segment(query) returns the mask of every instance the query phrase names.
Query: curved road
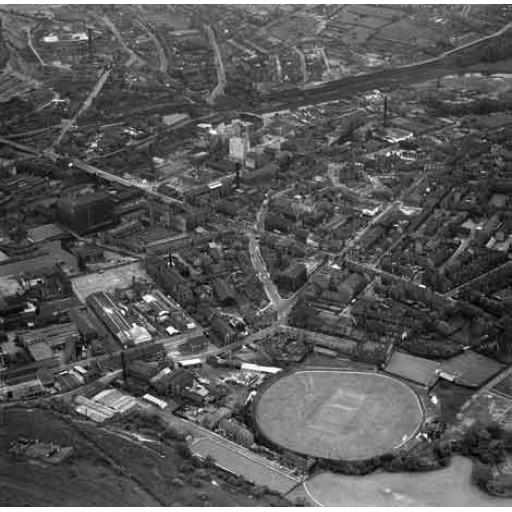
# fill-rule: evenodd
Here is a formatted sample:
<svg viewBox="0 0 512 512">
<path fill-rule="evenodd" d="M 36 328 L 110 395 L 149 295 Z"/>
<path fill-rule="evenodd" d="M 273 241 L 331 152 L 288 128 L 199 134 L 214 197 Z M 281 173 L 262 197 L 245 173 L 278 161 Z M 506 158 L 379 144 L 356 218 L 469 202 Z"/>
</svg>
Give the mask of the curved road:
<svg viewBox="0 0 512 512">
<path fill-rule="evenodd" d="M 169 65 L 164 49 L 160 41 L 156 35 L 155 36 L 154 30 L 147 20 L 142 6 L 138 4 L 134 5 L 140 12 L 141 19 L 134 19 L 141 27 L 145 31 L 148 36 L 153 42 L 156 48 L 158 53 L 159 65 L 159 71 L 162 73 L 167 74 Z"/>
<path fill-rule="evenodd" d="M 264 220 L 267 212 L 269 198 L 265 198 L 257 215 L 256 222 L 252 229 L 247 230 L 247 235 L 249 239 L 249 250 L 250 256 L 253 266 L 270 302 L 270 306 L 277 312 L 278 318 L 277 323 L 284 322 L 290 313 L 298 297 L 298 291 L 287 299 L 283 299 L 280 295 L 277 287 L 271 278 L 265 261 L 261 253 L 259 242 L 259 236 L 265 232 L 264 225 Z"/>
</svg>

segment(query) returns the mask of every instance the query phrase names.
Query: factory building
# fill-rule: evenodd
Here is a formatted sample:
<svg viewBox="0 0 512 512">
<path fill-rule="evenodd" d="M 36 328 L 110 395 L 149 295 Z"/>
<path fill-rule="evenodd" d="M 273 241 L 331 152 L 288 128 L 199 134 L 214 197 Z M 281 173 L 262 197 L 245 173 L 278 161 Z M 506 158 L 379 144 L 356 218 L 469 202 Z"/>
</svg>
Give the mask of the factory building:
<svg viewBox="0 0 512 512">
<path fill-rule="evenodd" d="M 100 319 L 110 332 L 120 343 L 124 347 L 149 341 L 153 339 L 145 327 L 138 325 L 134 322 L 130 322 L 126 313 L 126 309 L 111 295 L 105 292 L 98 292 L 87 296 L 86 303 L 89 309 Z"/>
<path fill-rule="evenodd" d="M 108 192 L 100 191 L 92 193 L 86 193 L 72 197 L 66 197 L 59 200 L 57 204 L 59 219 L 61 222 L 77 233 L 82 234 L 110 224 L 114 221 L 113 208 L 113 200 Z"/>
<path fill-rule="evenodd" d="M 215 341 L 218 345 L 222 346 L 226 345 L 235 341 L 237 334 L 235 330 L 231 326 L 228 321 L 221 317 L 217 315 L 213 320 L 211 324 L 211 333 Z"/>
<path fill-rule="evenodd" d="M 166 261 L 155 256 L 151 255 L 146 260 L 146 269 L 149 275 L 155 280 L 165 293 L 172 295 L 172 297 L 179 301 L 184 301 L 191 300 L 193 296 L 192 292 L 188 286 L 184 277 L 172 266 Z"/>
</svg>

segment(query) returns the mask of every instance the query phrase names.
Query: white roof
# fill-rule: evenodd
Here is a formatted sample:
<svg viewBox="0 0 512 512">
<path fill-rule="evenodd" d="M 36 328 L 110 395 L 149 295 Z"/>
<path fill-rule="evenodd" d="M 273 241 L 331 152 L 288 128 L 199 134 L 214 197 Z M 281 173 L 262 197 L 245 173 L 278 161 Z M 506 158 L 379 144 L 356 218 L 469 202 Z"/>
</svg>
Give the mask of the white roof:
<svg viewBox="0 0 512 512">
<path fill-rule="evenodd" d="M 48 36 L 44 36 L 43 38 L 43 42 L 49 43 L 54 42 L 58 42 L 59 40 L 58 36 L 54 35 L 50 35 Z"/>
<path fill-rule="evenodd" d="M 78 365 L 77 365 L 72 368 L 82 374 L 87 374 L 87 370 L 85 370 L 82 366 Z"/>
<path fill-rule="evenodd" d="M 278 373 L 283 370 L 282 369 L 277 367 L 265 366 L 258 365 L 250 363 L 243 363 L 242 362 L 241 367 L 242 370 L 246 370 L 266 373 L 270 373 L 274 374 Z"/>
<path fill-rule="evenodd" d="M 194 359 L 184 360 L 183 360 L 178 363 L 182 366 L 191 366 L 195 365 L 202 364 L 202 360 L 199 358 L 192 358 Z"/>
</svg>

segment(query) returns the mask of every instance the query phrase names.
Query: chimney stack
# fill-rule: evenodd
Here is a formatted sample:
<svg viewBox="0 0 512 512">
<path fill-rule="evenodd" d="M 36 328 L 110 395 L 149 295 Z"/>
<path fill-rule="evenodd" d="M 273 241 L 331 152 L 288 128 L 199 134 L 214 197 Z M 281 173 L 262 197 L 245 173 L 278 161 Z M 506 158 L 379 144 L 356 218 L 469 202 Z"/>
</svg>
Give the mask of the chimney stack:
<svg viewBox="0 0 512 512">
<path fill-rule="evenodd" d="M 89 58 L 92 59 L 92 28 L 90 27 L 87 28 L 88 44 L 88 48 Z"/>
</svg>

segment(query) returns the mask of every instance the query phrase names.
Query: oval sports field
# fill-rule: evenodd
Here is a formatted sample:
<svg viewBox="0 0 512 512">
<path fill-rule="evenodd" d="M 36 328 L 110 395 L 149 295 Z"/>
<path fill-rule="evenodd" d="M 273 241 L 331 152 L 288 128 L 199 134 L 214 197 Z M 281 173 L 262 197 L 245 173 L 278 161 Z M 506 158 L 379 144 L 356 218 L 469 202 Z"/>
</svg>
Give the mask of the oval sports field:
<svg viewBox="0 0 512 512">
<path fill-rule="evenodd" d="M 297 453 L 323 459 L 340 460 L 362 460 L 392 452 L 401 446 L 416 433 L 423 423 L 424 416 L 423 407 L 415 392 L 404 383 L 392 377 L 380 373 L 325 369 L 305 369 L 288 374 L 273 382 L 263 390 L 257 400 L 255 412 L 255 419 L 261 434 L 274 444 Z"/>
</svg>

